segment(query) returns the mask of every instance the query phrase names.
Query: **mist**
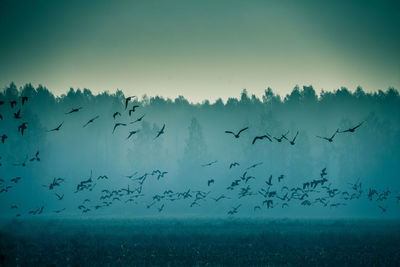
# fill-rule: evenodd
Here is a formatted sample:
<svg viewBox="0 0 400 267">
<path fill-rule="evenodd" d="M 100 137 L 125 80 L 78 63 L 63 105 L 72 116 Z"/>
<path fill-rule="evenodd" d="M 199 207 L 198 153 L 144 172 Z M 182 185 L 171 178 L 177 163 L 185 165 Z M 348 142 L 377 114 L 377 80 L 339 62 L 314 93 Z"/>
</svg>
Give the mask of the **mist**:
<svg viewBox="0 0 400 267">
<path fill-rule="evenodd" d="M 30 216 L 28 212 L 44 206 L 43 216 L 80 217 L 210 217 L 227 216 L 232 207 L 241 205 L 237 216 L 252 217 L 285 217 L 289 218 L 330 217 L 378 217 L 391 218 L 400 216 L 398 201 L 400 190 L 400 96 L 396 89 L 366 93 L 361 87 L 352 92 L 345 88 L 317 95 L 312 86 L 296 87 L 287 96 L 278 96 L 268 87 L 261 99 L 244 90 L 238 98 L 229 98 L 225 103 L 220 99 L 212 103 L 206 100 L 199 104 L 192 104 L 182 96 L 175 99 L 141 96 L 133 97 L 126 110 L 124 92 L 94 94 L 88 89 L 71 89 L 57 98 L 44 86 L 33 87 L 31 83 L 19 88 L 12 82 L 0 95 L 1 107 L 0 134 L 8 137 L 0 146 L 0 168 L 1 188 L 12 185 L 8 191 L 0 193 L 0 210 L 3 217 Z M 270 189 L 283 196 L 282 187 L 295 188 L 320 177 L 323 168 L 327 168 L 326 185 L 351 194 L 353 185 L 361 185 L 359 199 L 345 200 L 342 193 L 326 205 L 302 205 L 301 201 L 291 200 L 285 208 L 277 198 L 275 208 L 266 208 L 260 190 L 267 189 L 266 182 L 272 174 L 273 184 Z M 104 207 L 102 203 L 103 190 L 116 191 L 127 188 L 137 190 L 137 197 L 129 201 L 125 196 Z M 368 199 L 369 189 L 374 189 L 380 194 L 389 190 L 390 194 L 384 202 Z M 239 179 L 245 174 L 255 178 L 231 190 L 227 189 L 235 179 Z M 166 190 L 176 193 L 191 192 L 191 197 L 172 200 L 165 197 Z M 316 136 L 329 137 L 337 130 L 343 131 L 362 123 L 354 132 L 337 133 L 332 143 Z M 91 177 L 93 181 L 89 187 L 79 191 L 76 186 Z M 253 138 L 268 133 L 272 141 L 261 139 L 252 144 Z M 324 190 L 317 188 L 309 197 L 313 202 Z M 23 122 L 28 122 L 23 137 L 17 128 Z M 224 131 L 236 132 L 246 127 L 238 139 Z M 56 178 L 63 178 L 61 183 L 50 190 L 49 186 Z M 13 114 L 21 109 L 21 119 L 14 119 Z M 79 206 L 84 204 L 91 212 L 83 213 Z M 20 104 L 22 95 L 29 98 L 24 105 Z M 298 133 L 294 146 L 288 142 Z M 16 177 L 22 177 L 17 184 L 9 180 Z M 116 127 L 113 134 L 114 122 L 127 124 Z M 218 201 L 212 200 L 222 195 L 228 198 Z M 135 105 L 139 106 L 129 116 L 129 110 Z M 277 142 L 282 135 L 287 133 L 287 139 Z M 9 108 L 12 100 L 18 101 L 15 107 Z M 164 124 L 164 134 L 156 137 Z M 79 111 L 68 114 L 72 109 L 82 107 Z M 49 131 L 62 124 L 59 131 Z M 129 131 L 139 131 L 128 138 Z M 156 170 L 166 173 L 160 178 Z M 198 191 L 207 196 L 197 198 Z M 57 199 L 56 193 L 64 196 L 62 200 Z M 83 127 L 91 119 L 97 117 L 93 122 Z M 235 162 L 240 164 L 230 168 L 230 164 Z M 18 211 L 9 208 L 17 204 Z M 165 196 L 158 201 L 156 195 Z M 282 182 L 276 179 L 283 174 Z M 381 212 L 380 205 L 388 211 Z M 122 114 L 114 117 L 115 111 Z M 329 204 L 340 203 L 337 207 Z"/>
</svg>

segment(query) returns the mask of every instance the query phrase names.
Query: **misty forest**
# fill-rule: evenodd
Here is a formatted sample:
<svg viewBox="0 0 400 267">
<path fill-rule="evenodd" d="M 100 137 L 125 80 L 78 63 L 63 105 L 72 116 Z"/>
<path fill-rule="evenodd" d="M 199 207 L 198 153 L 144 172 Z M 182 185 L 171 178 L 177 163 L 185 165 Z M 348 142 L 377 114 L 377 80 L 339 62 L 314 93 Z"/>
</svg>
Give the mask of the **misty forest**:
<svg viewBox="0 0 400 267">
<path fill-rule="evenodd" d="M 113 94 L 106 92 L 94 96 L 89 89 L 71 89 L 65 94 L 56 96 L 43 86 L 33 87 L 31 83 L 19 88 L 12 83 L 0 93 L 0 133 L 2 137 L 0 147 L 0 208 L 3 217 L 55 216 L 64 217 L 144 217 L 149 216 L 172 217 L 215 217 L 226 216 L 299 218 L 304 217 L 391 218 L 400 216 L 400 95 L 396 89 L 368 93 L 359 88 L 352 92 L 345 88 L 317 94 L 312 86 L 296 87 L 286 96 L 276 95 L 269 87 L 261 98 L 243 91 L 239 97 L 213 103 L 206 101 L 197 104 L 189 103 L 182 95 L 174 99 L 127 95 L 118 90 Z"/>
</svg>

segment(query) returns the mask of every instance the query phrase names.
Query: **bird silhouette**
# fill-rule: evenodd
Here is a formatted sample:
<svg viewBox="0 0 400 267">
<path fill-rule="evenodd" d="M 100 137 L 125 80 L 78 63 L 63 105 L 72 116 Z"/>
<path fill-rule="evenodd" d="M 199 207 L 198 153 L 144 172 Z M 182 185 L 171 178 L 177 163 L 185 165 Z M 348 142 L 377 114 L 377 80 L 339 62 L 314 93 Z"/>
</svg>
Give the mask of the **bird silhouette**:
<svg viewBox="0 0 400 267">
<path fill-rule="evenodd" d="M 207 185 L 209 186 L 216 181 L 213 180 L 215 179 L 211 179 L 207 181 Z"/>
<path fill-rule="evenodd" d="M 142 116 L 135 120 L 135 121 L 129 123 L 131 124 L 142 121 L 142 120 L 145 116 L 145 114 L 142 115 Z"/>
<path fill-rule="evenodd" d="M 229 169 L 231 169 L 233 167 L 241 165 L 237 162 L 233 162 L 232 164 L 231 162 Z"/>
<path fill-rule="evenodd" d="M 115 120 L 116 116 L 121 116 L 121 113 L 117 111 L 117 113 L 116 111 L 113 115 L 113 119 Z"/>
<path fill-rule="evenodd" d="M 268 139 L 271 143 L 272 141 L 272 140 L 268 134 L 264 134 L 266 135 L 258 136 L 254 137 L 253 141 L 252 142 L 253 146 L 257 140 L 259 140 Z"/>
<path fill-rule="evenodd" d="M 154 139 L 158 138 L 158 137 L 166 132 L 164 132 L 165 128 L 165 123 L 160 131 L 159 131 Z"/>
<path fill-rule="evenodd" d="M 99 115 L 97 115 L 97 116 L 91 119 L 84 125 L 83 124 L 83 128 L 90 124 L 91 122 L 92 124 L 95 120 L 99 118 Z"/>
<path fill-rule="evenodd" d="M 16 119 L 20 119 L 21 118 L 20 114 L 21 112 L 20 108 L 15 114 L 14 112 L 14 118 Z"/>
<path fill-rule="evenodd" d="M 60 124 L 55 128 L 48 131 L 48 132 L 55 131 L 59 131 L 62 126 L 64 122 L 63 122 Z"/>
<path fill-rule="evenodd" d="M 124 123 L 115 123 L 114 126 L 112 133 L 114 133 L 117 127 L 122 126 L 126 126 L 126 124 Z"/>
<path fill-rule="evenodd" d="M 133 105 L 131 109 L 129 111 L 129 116 L 131 116 L 131 113 L 135 112 L 135 111 L 137 107 L 138 109 L 139 105 Z"/>
<path fill-rule="evenodd" d="M 22 101 L 22 107 L 27 100 L 28 102 L 28 97 L 27 96 L 23 96 L 21 97 Z"/>
<path fill-rule="evenodd" d="M 299 133 L 299 131 L 297 131 L 297 132 L 293 139 L 292 140 L 288 140 L 291 145 L 295 145 L 295 141 Z"/>
<path fill-rule="evenodd" d="M 235 138 L 239 138 L 241 133 L 248 129 L 248 127 L 246 127 L 244 128 L 238 131 L 240 132 L 236 133 L 235 133 L 231 131 L 225 131 L 225 133 L 232 134 Z"/>
<path fill-rule="evenodd" d="M 287 139 L 286 135 L 290 132 L 288 130 L 286 133 L 281 135 L 281 137 L 277 138 L 279 137 L 274 137 L 275 140 L 280 143 L 280 141 L 281 143 L 283 139 L 284 139 L 288 140 Z"/>
<path fill-rule="evenodd" d="M 4 133 L 1 137 L 1 141 L 4 145 L 5 140 L 9 137 L 5 134 Z"/>
<path fill-rule="evenodd" d="M 13 100 L 9 102 L 11 103 L 10 104 L 11 108 L 14 108 L 15 105 L 17 105 L 17 101 Z"/>
<path fill-rule="evenodd" d="M 204 164 L 200 165 L 203 167 L 207 167 L 212 165 L 218 162 L 216 159 L 215 161 L 214 161 Z"/>
<path fill-rule="evenodd" d="M 130 131 L 128 136 L 127 139 L 128 139 L 133 135 L 141 131 L 139 130 L 132 130 L 134 131 Z"/>
<path fill-rule="evenodd" d="M 26 124 L 27 125 L 28 123 L 27 122 L 23 122 L 22 124 L 18 126 L 18 132 L 21 132 L 22 137 L 24 133 L 27 128 Z"/>
<path fill-rule="evenodd" d="M 78 112 L 81 108 L 82 110 L 82 107 L 77 107 L 79 108 L 72 108 L 71 111 L 70 111 L 64 114 L 70 114 Z"/>
<path fill-rule="evenodd" d="M 332 141 L 333 143 L 333 138 L 335 137 L 339 130 L 338 128 L 331 137 L 326 137 L 316 136 L 316 137 L 326 140 L 331 143 Z"/>
<path fill-rule="evenodd" d="M 364 121 L 355 126 L 351 128 L 341 131 L 338 130 L 338 133 L 343 133 L 348 132 L 352 133 L 356 131 L 355 130 L 361 126 L 364 122 Z"/>
<path fill-rule="evenodd" d="M 125 109 L 126 111 L 129 101 L 131 101 L 132 97 L 133 98 L 137 96 L 130 96 L 126 98 L 125 101 Z"/>
</svg>

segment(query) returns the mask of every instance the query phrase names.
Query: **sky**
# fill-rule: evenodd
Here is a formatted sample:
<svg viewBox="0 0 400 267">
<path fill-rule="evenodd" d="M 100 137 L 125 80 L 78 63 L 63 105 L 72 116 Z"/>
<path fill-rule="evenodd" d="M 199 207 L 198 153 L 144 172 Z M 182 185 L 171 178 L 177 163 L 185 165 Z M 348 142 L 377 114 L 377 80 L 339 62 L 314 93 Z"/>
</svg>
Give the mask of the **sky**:
<svg viewBox="0 0 400 267">
<path fill-rule="evenodd" d="M 126 94 L 172 97 L 181 95 L 193 102 L 238 97 L 243 89 L 260 96 L 268 86 L 281 96 L 289 93 L 295 85 L 313 85 L 316 90 L 332 91 L 343 86 L 353 90 L 360 85 L 368 92 L 389 87 L 400 89 L 400 4 L 396 1 L 342 1 L 307 1 L 240 1 L 236 0 L 222 1 L 108 1 L 104 0 L 94 1 L 18 1 L 0 0 L 0 89 L 14 81 L 19 87 L 29 82 L 35 85 L 42 84 L 59 96 L 71 88 L 89 88 L 95 93 L 120 89 Z"/>
</svg>

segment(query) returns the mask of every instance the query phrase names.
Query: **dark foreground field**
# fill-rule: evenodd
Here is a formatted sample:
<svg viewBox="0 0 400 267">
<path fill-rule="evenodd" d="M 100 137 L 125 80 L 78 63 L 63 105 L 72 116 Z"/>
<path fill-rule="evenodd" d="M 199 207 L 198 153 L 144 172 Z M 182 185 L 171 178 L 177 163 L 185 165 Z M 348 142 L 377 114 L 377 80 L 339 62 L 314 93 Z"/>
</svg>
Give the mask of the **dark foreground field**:
<svg viewBox="0 0 400 267">
<path fill-rule="evenodd" d="M 358 266 L 400 266 L 400 223 L 396 221 L 361 221 L 283 220 L 104 220 L 52 220 L 14 221 L 2 222 L 0 226 L 0 266 L 7 266 L 178 266 Z"/>
</svg>

